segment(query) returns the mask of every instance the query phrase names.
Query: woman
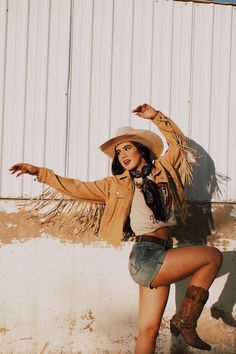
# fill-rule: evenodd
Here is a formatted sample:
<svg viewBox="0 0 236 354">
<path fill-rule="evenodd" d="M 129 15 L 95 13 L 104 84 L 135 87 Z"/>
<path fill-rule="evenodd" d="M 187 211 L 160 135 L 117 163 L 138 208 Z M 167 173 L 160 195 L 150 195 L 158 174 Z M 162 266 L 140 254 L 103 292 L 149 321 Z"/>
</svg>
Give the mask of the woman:
<svg viewBox="0 0 236 354">
<path fill-rule="evenodd" d="M 192 246 L 181 248 L 172 248 L 170 233 L 171 227 L 176 224 L 176 216 L 184 221 L 186 214 L 183 185 L 191 181 L 191 166 L 189 161 L 193 160 L 194 151 L 187 147 L 184 135 L 171 120 L 149 105 L 143 104 L 134 109 L 133 113 L 142 118 L 152 120 L 158 127 L 166 139 L 169 147 L 166 153 L 162 157 L 163 144 L 159 136 L 147 130 L 126 127 L 119 129 L 116 136 L 103 144 L 100 149 L 113 159 L 112 168 L 113 176 L 92 182 L 84 182 L 55 175 L 53 171 L 23 163 L 17 164 L 10 168 L 13 174 L 17 172 L 17 176 L 27 173 L 37 176 L 38 181 L 50 185 L 58 191 L 84 202 L 105 205 L 100 222 L 99 235 L 114 245 L 118 245 L 122 237 L 123 230 L 128 217 L 135 236 L 135 241 L 129 259 L 129 270 L 132 277 L 139 285 L 139 332 L 136 343 L 135 354 L 149 354 L 154 353 L 156 340 L 168 297 L 170 284 L 190 276 L 189 286 L 178 312 L 170 321 L 170 327 L 172 334 L 177 335 L 181 334 L 185 341 L 191 346 L 205 350 L 211 350 L 210 345 L 202 341 L 197 334 L 196 329 L 197 321 L 208 298 L 208 290 L 216 276 L 222 262 L 222 255 L 216 248 L 204 246 Z"/>
</svg>

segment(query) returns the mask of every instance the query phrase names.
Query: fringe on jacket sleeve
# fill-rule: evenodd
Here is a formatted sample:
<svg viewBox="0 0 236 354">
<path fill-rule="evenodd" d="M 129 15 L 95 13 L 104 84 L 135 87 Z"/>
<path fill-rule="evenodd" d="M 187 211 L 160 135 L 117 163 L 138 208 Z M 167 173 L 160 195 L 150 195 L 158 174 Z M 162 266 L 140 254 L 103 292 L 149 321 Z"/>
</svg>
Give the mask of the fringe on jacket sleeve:
<svg viewBox="0 0 236 354">
<path fill-rule="evenodd" d="M 165 156 L 170 159 L 170 162 L 177 171 L 179 173 L 181 181 L 183 185 L 188 184 L 192 184 L 193 180 L 193 166 L 196 162 L 197 158 L 199 157 L 199 153 L 194 149 L 188 146 L 188 139 L 174 122 L 170 118 L 166 117 L 163 113 L 159 111 L 154 119 L 154 122 L 158 127 L 162 133 L 165 137 L 169 146 L 169 150 L 167 152 Z"/>
<path fill-rule="evenodd" d="M 174 135 L 176 143 L 179 149 L 180 156 L 180 162 L 178 170 L 178 172 L 180 176 L 182 184 L 184 185 L 188 184 L 188 185 L 193 183 L 193 165 L 197 163 L 197 159 L 199 158 L 199 153 L 194 149 L 187 145 L 188 141 L 186 137 L 182 134 L 181 136 L 177 131 Z"/>
<path fill-rule="evenodd" d="M 78 235 L 80 238 L 86 235 L 98 237 L 98 233 L 101 219 L 104 209 L 104 203 L 94 203 L 82 202 L 67 196 L 62 193 L 57 191 L 51 187 L 48 187 L 42 194 L 35 198 L 32 198 L 23 205 L 21 203 L 21 206 L 25 212 L 26 219 L 35 219 L 41 222 L 43 226 L 53 227 L 53 233 L 68 233 L 71 235 Z"/>
</svg>

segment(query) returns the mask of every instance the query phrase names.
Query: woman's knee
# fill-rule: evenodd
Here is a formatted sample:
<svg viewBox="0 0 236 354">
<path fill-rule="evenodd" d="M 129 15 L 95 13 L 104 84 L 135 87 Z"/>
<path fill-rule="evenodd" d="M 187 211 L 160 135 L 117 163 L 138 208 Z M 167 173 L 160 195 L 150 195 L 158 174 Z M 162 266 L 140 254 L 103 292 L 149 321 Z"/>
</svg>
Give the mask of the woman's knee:
<svg viewBox="0 0 236 354">
<path fill-rule="evenodd" d="M 156 323 L 146 323 L 148 324 L 143 324 L 139 326 L 139 335 L 144 336 L 147 338 L 154 339 L 158 336 L 159 328 Z"/>
<path fill-rule="evenodd" d="M 221 267 L 223 259 L 223 255 L 222 254 L 217 248 L 213 247 L 211 248 L 212 252 L 212 256 L 211 263 L 213 263 L 216 269 L 219 269 Z"/>
</svg>

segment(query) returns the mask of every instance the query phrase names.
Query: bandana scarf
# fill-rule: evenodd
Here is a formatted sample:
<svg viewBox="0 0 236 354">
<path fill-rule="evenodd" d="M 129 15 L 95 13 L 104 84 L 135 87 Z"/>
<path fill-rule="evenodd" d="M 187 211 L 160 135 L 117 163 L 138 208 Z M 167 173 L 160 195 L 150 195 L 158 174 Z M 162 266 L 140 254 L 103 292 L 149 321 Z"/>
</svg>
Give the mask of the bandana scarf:
<svg viewBox="0 0 236 354">
<path fill-rule="evenodd" d="M 141 172 L 137 170 L 130 171 L 130 173 L 131 177 L 136 178 L 142 178 L 142 183 L 141 192 L 143 193 L 146 204 L 153 212 L 155 219 L 157 220 L 166 222 L 167 218 L 168 219 L 167 215 L 167 211 L 165 205 L 165 199 L 161 188 L 159 188 L 157 184 L 151 180 L 146 177 L 151 173 L 153 166 L 150 164 L 146 164 L 148 165 L 143 166 Z"/>
</svg>

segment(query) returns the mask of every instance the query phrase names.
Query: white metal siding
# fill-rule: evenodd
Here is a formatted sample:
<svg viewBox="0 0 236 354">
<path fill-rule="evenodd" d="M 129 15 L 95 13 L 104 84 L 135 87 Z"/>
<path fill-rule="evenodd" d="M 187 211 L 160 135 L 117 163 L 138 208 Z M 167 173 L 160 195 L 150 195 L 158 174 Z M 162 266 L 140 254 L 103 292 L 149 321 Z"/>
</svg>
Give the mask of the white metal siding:
<svg viewBox="0 0 236 354">
<path fill-rule="evenodd" d="M 236 201 L 236 160 L 234 154 L 236 143 L 234 136 L 236 125 L 236 102 L 235 98 L 236 82 L 236 7 L 213 4 L 159 0 L 0 0 L 0 143 L 1 149 L 0 158 L 1 168 L 0 185 L 2 197 L 19 197 L 37 194 L 43 188 L 29 176 L 17 180 L 9 175 L 7 170 L 14 162 L 23 161 L 51 168 L 59 174 L 90 180 L 101 178 L 109 173 L 109 163 L 106 157 L 98 151 L 98 146 L 113 134 L 117 127 L 131 124 L 137 127 L 156 129 L 147 122 L 132 116 L 131 109 L 142 102 L 149 102 L 173 118 L 193 141 L 193 147 L 197 144 L 202 153 L 201 164 L 195 172 L 196 186 L 188 189 L 188 198 L 192 200 L 209 200 Z M 214 169 L 222 175 L 221 196 L 213 195 L 208 185 L 210 179 L 214 181 Z"/>
</svg>

